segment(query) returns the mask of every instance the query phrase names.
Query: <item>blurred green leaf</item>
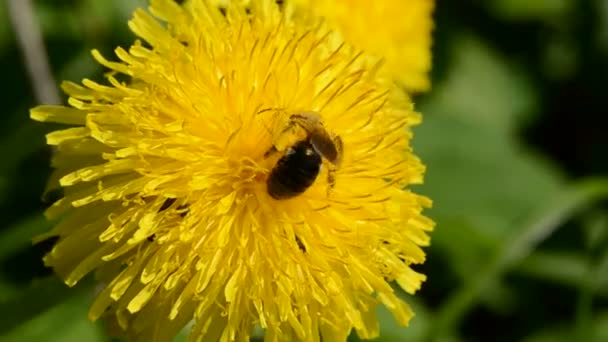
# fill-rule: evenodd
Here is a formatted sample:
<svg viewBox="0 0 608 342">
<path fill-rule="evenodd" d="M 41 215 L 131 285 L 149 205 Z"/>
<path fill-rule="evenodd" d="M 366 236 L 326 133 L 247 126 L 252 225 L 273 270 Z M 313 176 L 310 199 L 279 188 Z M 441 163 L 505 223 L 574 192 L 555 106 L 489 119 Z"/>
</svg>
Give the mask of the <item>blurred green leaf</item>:
<svg viewBox="0 0 608 342">
<path fill-rule="evenodd" d="M 521 223 L 522 219 L 531 215 L 534 209 L 554 198 L 563 186 L 563 178 L 554 167 L 531 152 L 525 150 L 517 143 L 515 131 L 536 109 L 537 95 L 529 80 L 517 67 L 492 51 L 481 41 L 469 36 L 458 36 L 451 45 L 454 66 L 444 83 L 436 85 L 434 92 L 421 104 L 420 109 L 425 115 L 425 122 L 415 130 L 414 148 L 428 167 L 422 192 L 434 200 L 433 209 L 427 213 L 439 224 L 433 234 L 432 252 L 442 255 L 462 281 L 469 282 L 472 269 L 479 269 L 488 257 L 504 247 L 505 241 Z M 494 310 L 505 311 L 512 307 L 507 298 L 515 299 L 509 289 L 497 279 L 487 279 L 487 283 L 474 295 Z"/>
<path fill-rule="evenodd" d="M 487 285 L 479 294 L 479 301 L 486 307 L 495 313 L 506 316 L 512 313 L 512 312 L 517 306 L 519 300 L 519 294 L 513 289 L 508 286 L 500 278 L 489 280 Z"/>
<path fill-rule="evenodd" d="M 571 341 L 571 336 L 568 330 L 568 322 L 563 322 L 565 323 L 555 325 L 551 325 L 546 327 L 539 331 L 537 331 L 523 339 L 523 342 L 552 342 Z"/>
<path fill-rule="evenodd" d="M 532 83 L 523 70 L 513 63 L 489 48 L 485 43 L 473 36 L 464 34 L 459 34 L 453 38 L 449 45 L 451 62 L 452 66 L 444 82 L 435 85 L 430 98 L 421 105 L 422 113 L 452 117 L 464 124 L 468 124 L 479 129 L 490 130 L 489 134 L 511 134 L 529 116 L 534 112 L 537 106 L 537 95 Z M 455 128 L 447 131 L 458 132 Z"/>
<path fill-rule="evenodd" d="M 595 4 L 597 7 L 599 17 L 597 41 L 598 42 L 598 46 L 602 48 L 605 53 L 608 53 L 608 1 L 602 0 L 596 0 Z"/>
<path fill-rule="evenodd" d="M 538 19 L 542 20 L 553 19 L 558 16 L 563 15 L 572 10 L 575 4 L 575 0 L 498 0 L 497 0 L 487 2 L 488 6 L 499 16 L 507 18 L 523 20 L 521 19 Z"/>
<path fill-rule="evenodd" d="M 581 280 L 580 290 L 577 303 L 576 316 L 576 328 L 573 335 L 579 340 L 590 340 L 593 333 L 591 330 L 593 311 L 593 300 L 596 292 L 604 284 L 600 283 L 608 272 L 608 248 L 601 248 L 601 254 L 595 259 L 591 244 L 588 249 L 588 265 L 584 276 Z M 589 221 L 594 226 L 597 222 L 595 221 Z M 605 228 L 605 222 L 600 222 L 600 224 Z"/>
<path fill-rule="evenodd" d="M 69 80 L 77 82 L 81 80 L 85 77 L 91 77 L 88 75 L 94 75 L 99 73 L 103 68 L 97 63 L 96 63 L 91 55 L 90 51 L 82 50 L 71 58 L 57 74 L 57 79 L 62 80 Z"/>
<path fill-rule="evenodd" d="M 20 125 L 16 127 L 7 135 L 0 137 L 0 153 L 3 159 L 0 165 L 0 175 L 9 175 L 16 170 L 16 166 L 27 157 L 34 153 L 38 149 L 42 148 L 46 145 L 44 135 L 50 128 L 39 123 L 33 122 L 28 119 L 20 120 Z M 24 111 L 21 115 L 24 119 L 28 117 L 28 112 Z M 13 117 L 18 118 L 18 113 Z M 14 148 L 18 146 L 20 148 Z"/>
<path fill-rule="evenodd" d="M 123 32 L 128 31 L 127 25 L 127 21 L 131 18 L 133 10 L 138 7 L 143 8 L 147 7 L 148 0 L 131 0 L 127 1 L 117 0 L 85 0 L 75 2 L 76 6 L 71 6 L 68 11 L 63 7 L 59 7 L 51 2 L 40 2 L 36 3 L 36 13 L 42 26 L 42 30 L 45 34 L 45 36 L 82 39 L 97 38 L 107 36 L 113 31 L 117 30 Z"/>
<path fill-rule="evenodd" d="M 439 242 L 442 248 L 460 248 L 450 241 L 468 239 L 477 246 L 493 247 L 513 225 L 515 221 L 527 215 L 533 207 L 556 194 L 563 180 L 554 167 L 517 145 L 513 132 L 520 120 L 535 109 L 536 96 L 527 79 L 514 67 L 492 52 L 480 41 L 467 36 L 458 38 L 453 44 L 455 66 L 445 82 L 436 86 L 434 92 L 421 104 L 420 109 L 425 115 L 425 122 L 415 130 L 414 148 L 428 166 L 423 192 L 434 200 L 434 207 L 430 214 L 442 226 L 434 234 L 434 242 Z"/>
<path fill-rule="evenodd" d="M 0 194 L 2 194 L 6 193 L 6 191 L 10 183 L 9 177 L 3 174 L 0 174 Z M 1 203 L 3 199 L 1 198 L 4 197 L 0 195 L 0 203 Z"/>
<path fill-rule="evenodd" d="M 535 205 L 553 197 L 560 187 L 562 181 L 555 169 L 533 155 L 527 153 L 517 146 L 514 141 L 482 126 L 464 122 L 426 109 L 427 116 L 422 126 L 416 128 L 415 148 L 428 167 L 422 191 L 434 200 L 434 205 L 430 215 L 437 218 L 441 223 L 456 222 L 457 226 L 468 225 L 480 231 L 478 233 L 499 240 L 511 228 L 514 221 L 528 214 Z M 443 234 L 441 228 L 434 234 Z M 444 225 L 443 229 L 452 229 Z"/>
<path fill-rule="evenodd" d="M 589 331 L 589 335 L 588 339 L 583 341 L 575 339 L 570 332 L 572 322 L 561 322 L 556 324 L 550 325 L 549 324 L 539 331 L 535 332 L 522 340 L 522 342 L 562 342 L 560 341 L 569 342 L 573 341 L 590 342 L 603 342 L 608 341 L 608 311 L 604 311 L 595 315 L 592 320 L 592 324 Z"/>
<path fill-rule="evenodd" d="M 28 291 L 28 287 L 24 287 L 22 281 L 14 281 L 14 276 L 21 278 L 25 275 L 31 276 L 35 271 L 29 264 L 33 259 L 35 264 L 42 269 L 42 262 L 39 255 L 34 254 L 34 256 L 25 260 L 19 257 L 21 252 L 33 252 L 32 241 L 32 237 L 49 230 L 51 226 L 50 222 L 46 220 L 42 214 L 39 213 L 34 215 L 8 227 L 4 227 L 0 232 L 0 266 L 2 266 L 0 274 L 0 303 L 11 299 L 20 296 L 24 291 Z M 19 269 L 19 266 L 14 266 L 15 260 L 19 262 L 24 269 L 18 274 L 12 273 Z"/>
<path fill-rule="evenodd" d="M 599 314 L 595 316 L 593 324 L 593 342 L 608 341 L 608 311 L 604 311 Z"/>
<path fill-rule="evenodd" d="M 0 261 L 20 249 L 26 248 L 32 246 L 32 238 L 37 235 L 49 230 L 52 225 L 41 213 L 28 218 L 10 227 L 4 229 L 0 231 Z"/>
<path fill-rule="evenodd" d="M 191 330 L 194 323 L 194 321 L 190 321 L 179 333 L 176 337 L 175 337 L 173 342 L 186 342 L 188 338 L 188 336 Z M 263 333 L 264 332 L 256 334 L 255 331 L 252 336 L 251 341 L 255 342 L 256 341 L 263 341 Z M 262 329 L 258 327 L 260 330 Z"/>
<path fill-rule="evenodd" d="M 4 52 L 8 45 L 14 40 L 9 18 L 8 13 L 7 3 L 8 2 L 4 1 L 0 3 L 0 52 Z"/>
<path fill-rule="evenodd" d="M 579 252 L 547 251 L 535 251 L 515 267 L 514 271 L 521 274 L 552 282 L 574 287 L 578 287 L 586 272 L 586 261 L 583 255 Z"/>
<path fill-rule="evenodd" d="M 142 8 L 147 9 L 149 5 L 149 0 L 133 0 L 129 1 L 117 0 L 112 0 L 112 7 L 115 9 L 117 18 L 120 21 L 126 23 L 127 20 L 131 19 L 134 8 Z M 104 0 L 96 0 L 99 6 L 106 5 L 108 1 Z"/>
<path fill-rule="evenodd" d="M 83 39 L 84 32 L 80 26 L 82 18 L 79 17 L 78 13 L 74 8 L 67 12 L 63 7 L 59 7 L 50 2 L 46 2 L 38 1 L 35 5 L 36 16 L 41 27 L 40 28 L 46 40 L 53 38 L 60 38 Z"/>
<path fill-rule="evenodd" d="M 408 295 L 405 299 L 412 308 L 415 314 L 407 327 L 400 326 L 388 309 L 382 305 L 377 307 L 377 316 L 380 323 L 380 336 L 375 341 L 383 342 L 404 341 L 411 341 L 409 342 L 421 341 L 426 331 L 433 322 L 431 314 L 425 306 L 414 297 Z M 353 341 L 362 341 L 354 332 L 349 339 Z"/>
<path fill-rule="evenodd" d="M 598 210 L 591 213 L 584 218 L 583 230 L 585 239 L 585 243 L 588 250 L 593 252 L 603 247 L 605 247 L 608 242 L 608 214 L 603 210 Z"/>
<path fill-rule="evenodd" d="M 516 265 L 513 271 L 523 275 L 546 281 L 563 285 L 574 288 L 581 286 L 581 282 L 585 280 L 585 276 L 588 266 L 588 262 L 583 254 L 578 251 L 569 252 L 559 251 L 536 251 L 527 257 L 520 263 Z M 603 271 L 596 272 L 597 291 L 597 295 L 608 298 L 608 267 L 602 266 Z"/>
<path fill-rule="evenodd" d="M 109 340 L 98 327 L 87 319 L 87 312 L 93 292 L 82 287 L 78 290 L 68 289 L 66 285 L 53 277 L 34 282 L 30 288 L 20 296 L 10 301 L 0 301 L 0 308 L 3 315 L 2 323 L 0 323 L 0 341 L 4 342 L 31 341 L 59 342 L 82 341 L 92 342 Z"/>
<path fill-rule="evenodd" d="M 577 41 L 567 34 L 555 34 L 545 39 L 543 49 L 543 59 L 542 68 L 544 73 L 549 79 L 558 81 L 574 77 L 579 70 L 580 66 L 580 47 Z"/>
<path fill-rule="evenodd" d="M 407 328 L 399 325 L 390 312 L 383 306 L 379 306 L 377 312 L 381 327 L 381 334 L 377 341 L 420 341 L 431 323 L 432 325 L 432 320 L 428 311 L 423 305 L 423 304 L 410 297 L 406 299 L 412 307 L 415 313 Z"/>
<path fill-rule="evenodd" d="M 433 249 L 445 255 L 451 261 L 450 265 L 464 280 L 494 248 L 500 245 L 508 232 L 516 226 L 517 222 L 531 213 L 532 209 L 552 198 L 559 191 L 561 179 L 552 168 L 516 147 L 511 140 L 492 131 L 436 113 L 428 114 L 424 124 L 416 129 L 415 147 L 423 160 L 429 166 L 421 192 L 431 197 L 434 202 L 433 209 L 427 213 L 438 222 L 438 227 L 433 233 Z"/>
<path fill-rule="evenodd" d="M 431 339 L 436 340 L 443 334 L 452 331 L 464 314 L 473 306 L 479 295 L 491 282 L 499 279 L 507 269 L 530 254 L 535 247 L 563 223 L 569 217 L 598 200 L 608 196 L 608 179 L 594 179 L 576 184 L 564 191 L 553 199 L 536 214 L 532 216 L 528 223 L 523 224 L 517 229 L 512 232 L 501 247 L 497 249 L 493 256 L 458 290 L 453 293 L 439 310 L 433 326 L 428 332 Z"/>
</svg>

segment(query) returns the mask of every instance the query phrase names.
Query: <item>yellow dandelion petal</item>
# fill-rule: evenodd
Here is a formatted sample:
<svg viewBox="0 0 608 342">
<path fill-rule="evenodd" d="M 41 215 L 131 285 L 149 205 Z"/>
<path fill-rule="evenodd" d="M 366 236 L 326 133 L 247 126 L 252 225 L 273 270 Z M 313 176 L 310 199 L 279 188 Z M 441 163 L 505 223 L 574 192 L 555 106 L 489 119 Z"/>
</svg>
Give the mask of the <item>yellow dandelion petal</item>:
<svg viewBox="0 0 608 342">
<path fill-rule="evenodd" d="M 361 59 L 361 54 L 328 32 L 297 27 L 271 0 L 254 0 L 249 9 L 235 3 L 221 10 L 202 0 L 192 0 L 181 6 L 170 0 L 151 0 L 150 12 L 137 10 L 128 26 L 142 39 L 128 49 L 116 48 L 117 62 L 93 52 L 94 59 L 111 70 L 104 85 L 85 79 L 81 85 L 66 82 L 62 87 L 70 96 L 69 107 L 41 106 L 31 110 L 32 119 L 74 125 L 46 136 L 49 144 L 56 146 L 53 182 L 62 188 L 65 195 L 48 209 L 47 216 L 60 220 L 53 230 L 38 239 L 58 236 L 58 242 L 44 260 L 71 286 L 93 270 L 104 287 L 89 310 L 90 319 L 104 318 L 133 339 L 144 341 L 167 341 L 192 321 L 190 340 L 248 340 L 257 325 L 264 329 L 266 341 L 344 341 L 353 328 L 364 339 L 379 335 L 375 306 L 385 304 L 401 324 L 407 324 L 413 313 L 389 284 L 394 281 L 407 292 L 415 292 L 425 278 L 410 267 L 425 260 L 421 246 L 428 245 L 433 222 L 420 214 L 431 201 L 406 189 L 410 184 L 422 182 L 423 166 L 410 149 L 411 127 L 421 121 L 407 97 L 380 79 Z M 275 194 L 270 189 L 271 178 L 279 187 Z M 279 175 L 270 176 L 281 164 L 284 169 Z"/>
<path fill-rule="evenodd" d="M 427 91 L 430 87 L 429 73 L 432 64 L 431 51 L 433 22 L 432 15 L 434 7 L 434 0 L 384 0 L 380 1 L 358 0 L 291 0 L 285 2 L 289 5 L 296 5 L 296 13 L 300 14 L 309 12 L 316 16 L 324 17 L 329 25 L 341 33 L 345 40 L 373 55 L 384 60 L 387 69 L 396 81 L 410 91 L 418 92 Z"/>
</svg>

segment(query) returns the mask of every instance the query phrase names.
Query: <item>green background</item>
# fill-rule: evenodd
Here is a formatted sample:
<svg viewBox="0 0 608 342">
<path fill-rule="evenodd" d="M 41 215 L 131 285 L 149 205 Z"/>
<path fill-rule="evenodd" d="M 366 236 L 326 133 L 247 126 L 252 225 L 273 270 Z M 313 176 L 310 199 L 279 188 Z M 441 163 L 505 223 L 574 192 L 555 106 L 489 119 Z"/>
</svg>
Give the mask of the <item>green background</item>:
<svg viewBox="0 0 608 342">
<path fill-rule="evenodd" d="M 417 313 L 409 328 L 399 328 L 385 310 L 380 310 L 383 341 L 608 341 L 608 214 L 606 210 L 608 190 L 608 133 L 607 87 L 608 81 L 608 0 L 444 0 L 437 5 L 434 53 L 433 88 L 430 93 L 416 97 L 417 108 L 425 114 L 424 123 L 415 129 L 414 148 L 428 166 L 425 184 L 414 189 L 433 198 L 435 207 L 427 213 L 437 222 L 426 264 L 417 269 L 430 276 L 419 293 L 407 298 Z M 40 257 L 50 248 L 49 244 L 31 245 L 31 237 L 51 227 L 40 214 L 45 205 L 40 199 L 48 175 L 50 154 L 43 137 L 52 127 L 29 121 L 28 109 L 36 104 L 29 78 L 8 17 L 6 1 L 0 2 L 0 61 L 2 77 L 0 99 L 0 341 L 108 341 L 102 326 L 86 321 L 86 312 L 95 292 L 92 280 L 68 290 L 41 264 Z M 108 56 L 116 45 L 128 46 L 133 39 L 125 24 L 133 8 L 146 5 L 144 0 L 34 0 L 36 19 L 42 29 L 54 78 L 78 81 L 84 77 L 99 78 L 103 71 L 88 54 L 93 47 Z"/>
</svg>

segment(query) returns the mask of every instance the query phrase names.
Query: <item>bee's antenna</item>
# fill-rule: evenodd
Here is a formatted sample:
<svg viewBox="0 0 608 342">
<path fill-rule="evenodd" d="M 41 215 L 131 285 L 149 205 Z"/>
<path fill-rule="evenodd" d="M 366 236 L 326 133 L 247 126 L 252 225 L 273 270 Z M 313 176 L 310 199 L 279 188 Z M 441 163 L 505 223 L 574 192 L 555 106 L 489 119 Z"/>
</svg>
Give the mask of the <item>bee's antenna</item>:
<svg viewBox="0 0 608 342">
<path fill-rule="evenodd" d="M 255 114 L 258 115 L 262 113 L 274 110 L 277 111 L 285 111 L 285 109 L 284 108 L 274 107 L 268 107 L 270 108 L 265 108 L 260 110 Z"/>
</svg>

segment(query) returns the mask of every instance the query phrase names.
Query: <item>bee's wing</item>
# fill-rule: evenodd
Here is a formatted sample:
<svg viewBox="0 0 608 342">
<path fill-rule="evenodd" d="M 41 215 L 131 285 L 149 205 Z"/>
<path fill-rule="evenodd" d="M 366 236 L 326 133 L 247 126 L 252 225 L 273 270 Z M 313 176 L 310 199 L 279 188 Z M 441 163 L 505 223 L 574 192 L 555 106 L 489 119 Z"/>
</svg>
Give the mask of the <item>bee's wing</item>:
<svg viewBox="0 0 608 342">
<path fill-rule="evenodd" d="M 316 152 L 325 158 L 333 164 L 337 164 L 339 157 L 338 151 L 333 141 L 329 135 L 324 132 L 318 130 L 312 133 L 310 137 L 310 141 L 312 146 Z"/>
</svg>

